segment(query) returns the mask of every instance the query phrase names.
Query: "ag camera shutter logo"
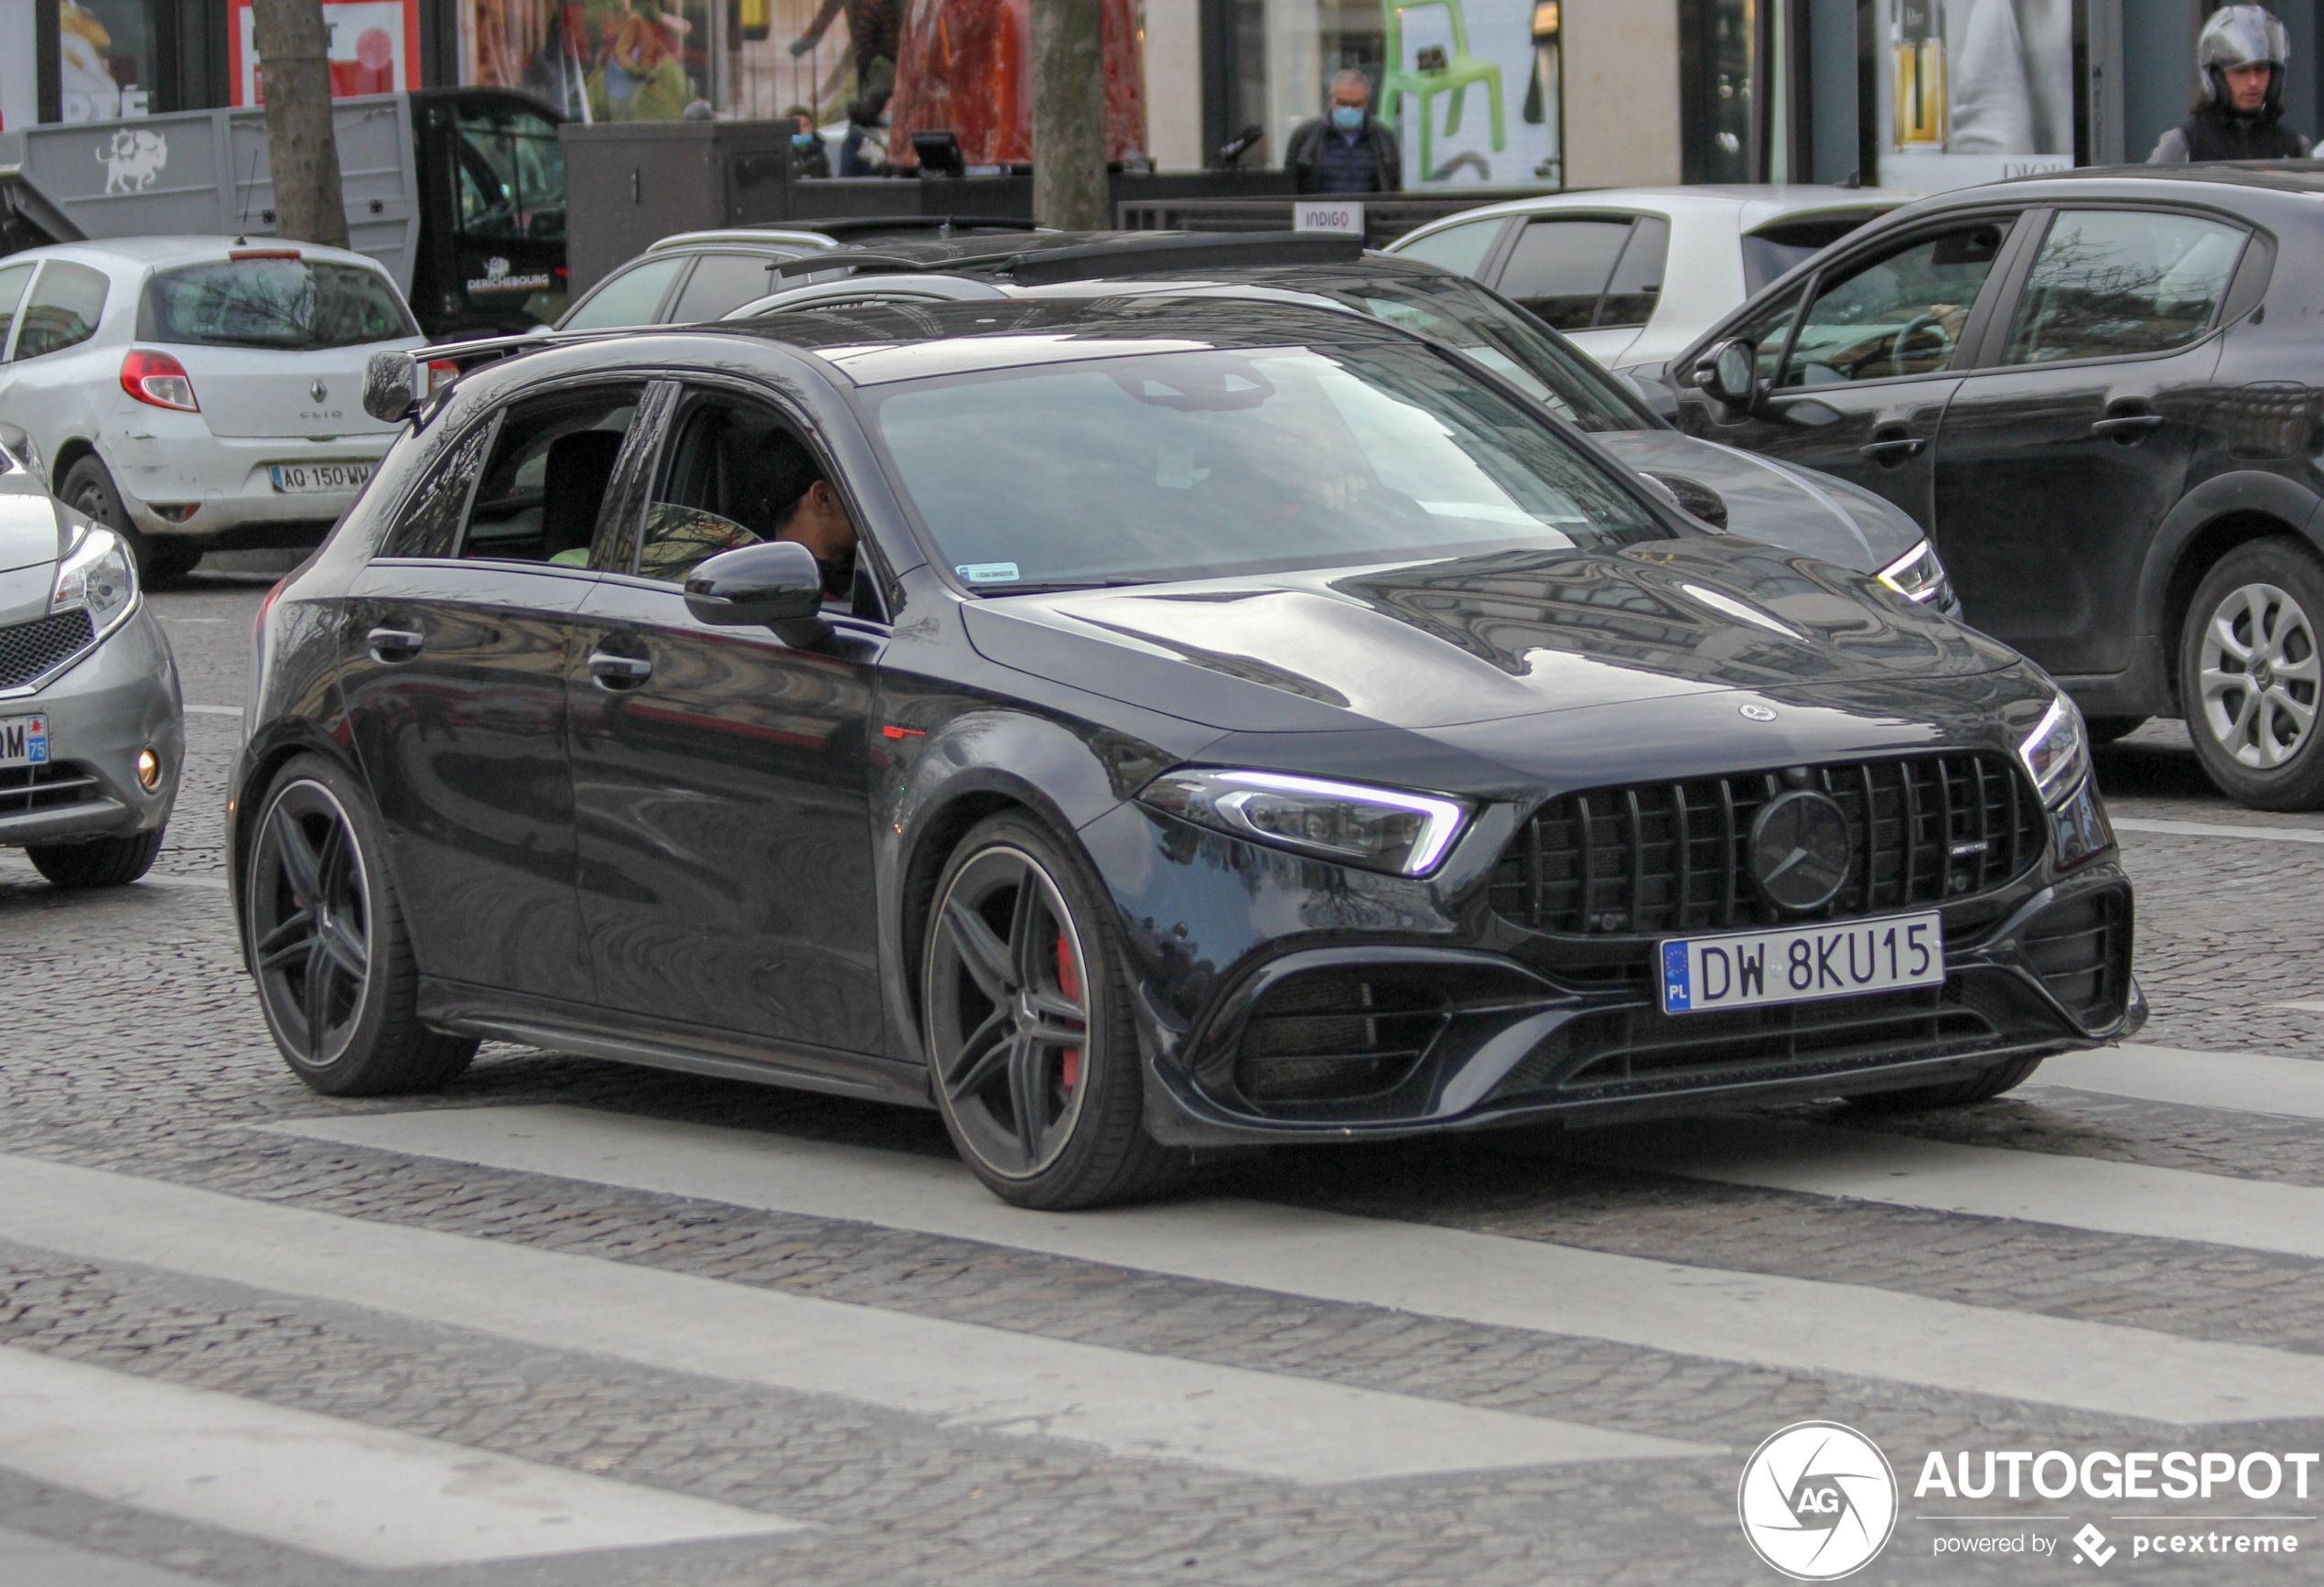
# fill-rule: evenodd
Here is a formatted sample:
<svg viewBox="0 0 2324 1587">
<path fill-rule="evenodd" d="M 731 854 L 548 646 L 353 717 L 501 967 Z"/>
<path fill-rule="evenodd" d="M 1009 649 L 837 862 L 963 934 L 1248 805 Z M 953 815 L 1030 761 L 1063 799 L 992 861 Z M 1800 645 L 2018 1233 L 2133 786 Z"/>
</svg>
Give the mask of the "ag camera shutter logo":
<svg viewBox="0 0 2324 1587">
<path fill-rule="evenodd" d="M 1893 1470 L 1880 1450 L 1859 1431 L 1832 1421 L 1808 1421 L 1789 1426 L 1766 1440 L 1747 1461 L 1738 1487 L 1738 1517 L 1748 1542 L 1765 1563 L 1786 1577 L 1803 1582 L 1832 1581 L 1850 1575 L 1877 1557 L 1892 1535 L 1898 1510 L 1898 1488 Z"/>
</svg>

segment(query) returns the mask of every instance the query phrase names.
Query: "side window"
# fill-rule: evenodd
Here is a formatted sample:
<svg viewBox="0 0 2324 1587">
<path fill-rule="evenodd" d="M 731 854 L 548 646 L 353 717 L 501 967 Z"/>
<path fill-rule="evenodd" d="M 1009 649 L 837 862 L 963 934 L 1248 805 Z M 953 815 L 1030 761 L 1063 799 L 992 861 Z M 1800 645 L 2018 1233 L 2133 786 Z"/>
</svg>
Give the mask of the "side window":
<svg viewBox="0 0 2324 1587">
<path fill-rule="evenodd" d="M 106 301 L 110 280 L 102 272 L 54 258 L 46 263 L 26 305 L 15 358 L 23 360 L 73 347 L 93 336 Z"/>
<path fill-rule="evenodd" d="M 683 255 L 648 261 L 606 280 L 559 328 L 574 329 L 613 329 L 651 323 L 661 302 L 680 269 L 690 261 Z"/>
<path fill-rule="evenodd" d="M 1632 224 L 1629 220 L 1536 220 L 1527 224 L 1501 275 L 1500 290 L 1560 330 L 1585 330 L 1595 325 L 1608 282 L 1631 237 Z"/>
<path fill-rule="evenodd" d="M 1762 306 L 1718 340 L 1746 340 L 1756 347 L 1759 379 L 1772 385 L 1805 290 L 1803 286 L 1790 290 L 1771 303 Z"/>
<path fill-rule="evenodd" d="M 4 349 L 25 290 L 35 267 L 29 264 L 0 270 L 0 349 Z"/>
<path fill-rule="evenodd" d="M 458 120 L 460 145 L 455 155 L 460 176 L 460 231 L 477 238 L 556 239 L 565 232 L 564 171 L 562 154 L 554 125 L 529 112 L 497 112 L 462 114 Z"/>
<path fill-rule="evenodd" d="M 472 501 L 458 553 L 461 556 L 586 567 L 615 463 L 642 393 L 628 386 L 547 398 L 512 407 L 500 428 Z"/>
<path fill-rule="evenodd" d="M 724 551 L 768 540 L 789 538 L 807 543 L 825 565 L 827 593 L 845 596 L 852 580 L 854 527 L 812 453 L 771 408 L 721 395 L 698 395 L 680 416 L 645 516 L 637 572 L 645 578 L 682 584 L 700 563 Z"/>
<path fill-rule="evenodd" d="M 776 261 L 767 255 L 715 254 L 702 256 L 676 302 L 670 317 L 672 323 L 693 324 L 718 319 L 729 311 L 777 289 L 769 269 Z"/>
<path fill-rule="evenodd" d="M 449 557 L 457 543 L 459 528 L 494 426 L 489 423 L 480 424 L 453 442 L 436 462 L 413 494 L 382 546 L 381 556 L 402 557 Z"/>
<path fill-rule="evenodd" d="M 1660 217 L 1641 217 L 1632 227 L 1630 237 L 1611 275 L 1597 325 L 1600 328 L 1644 326 L 1651 318 L 1657 304 L 1666 266 L 1670 232 L 1668 222 Z"/>
<path fill-rule="evenodd" d="M 2032 267 L 2011 328 L 2006 362 L 2022 364 L 2155 352 L 2188 344 L 2208 332 L 2240 259 L 2248 235 L 2241 228 L 2194 217 L 2150 211 L 2065 211 L 2057 216 Z"/>
<path fill-rule="evenodd" d="M 1916 241 L 1856 268 L 1836 280 L 1827 279 L 1805 316 L 1779 383 L 1787 386 L 1810 386 L 1921 374 L 1942 371 L 1950 364 L 1965 321 L 2007 234 L 2007 222 L 1985 221 Z"/>
<path fill-rule="evenodd" d="M 1474 278 L 1487 256 L 1507 222 L 1505 216 L 1447 228 L 1395 250 L 1399 256 L 1420 260 Z"/>
</svg>

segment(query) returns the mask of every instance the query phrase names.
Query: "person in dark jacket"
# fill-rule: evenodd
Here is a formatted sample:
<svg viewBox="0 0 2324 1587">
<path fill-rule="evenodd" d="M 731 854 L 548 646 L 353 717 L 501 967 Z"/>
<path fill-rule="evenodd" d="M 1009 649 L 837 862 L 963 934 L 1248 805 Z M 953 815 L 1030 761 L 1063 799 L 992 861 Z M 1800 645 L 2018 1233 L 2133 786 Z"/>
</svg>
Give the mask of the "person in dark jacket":
<svg viewBox="0 0 2324 1587">
<path fill-rule="evenodd" d="M 812 113 L 804 106 L 794 106 L 785 113 L 792 124 L 792 174 L 794 178 L 817 178 L 829 177 L 831 173 L 828 153 L 817 131 Z"/>
<path fill-rule="evenodd" d="M 2233 5 L 2215 12 L 2205 25 L 2197 48 L 2201 83 L 2198 106 L 2184 124 L 2164 134 L 2147 162 L 2156 164 L 2307 157 L 2311 149 L 2308 138 L 2281 123 L 2283 90 L 2290 43 L 2285 25 L 2262 5 Z"/>
<path fill-rule="evenodd" d="M 1355 194 L 1401 190 L 1401 146 L 1393 131 L 1368 112 L 1372 85 L 1362 72 L 1349 69 L 1333 79 L 1329 113 L 1302 124 L 1293 134 L 1286 153 L 1286 167 L 1294 174 L 1296 191 L 1304 194 Z"/>
</svg>

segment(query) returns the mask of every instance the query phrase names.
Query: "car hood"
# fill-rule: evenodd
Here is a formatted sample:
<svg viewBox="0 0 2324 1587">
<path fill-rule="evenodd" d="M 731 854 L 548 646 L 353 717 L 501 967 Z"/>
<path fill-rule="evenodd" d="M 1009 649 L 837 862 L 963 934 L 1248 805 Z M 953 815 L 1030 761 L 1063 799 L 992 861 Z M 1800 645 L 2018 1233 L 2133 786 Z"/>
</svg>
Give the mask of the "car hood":
<svg viewBox="0 0 2324 1587">
<path fill-rule="evenodd" d="M 1708 536 L 1661 541 L 1616 552 L 1525 550 L 1428 563 L 975 600 L 965 606 L 966 633 L 980 653 L 1002 665 L 1126 703 L 1232 731 L 1316 731 L 1386 726 L 1422 729 L 1729 690 L 1763 691 L 1824 685 L 1898 686 L 1986 674 L 2015 664 L 2013 653 L 1856 575 L 1805 556 Z"/>
<path fill-rule="evenodd" d="M 1682 476 L 1716 491 L 1728 505 L 1728 532 L 1868 573 L 1892 565 L 1925 535 L 1908 513 L 1873 492 L 1820 471 L 1802 469 L 1674 431 L 1640 430 L 1596 434 L 1592 438 L 1629 467 L 1640 472 Z"/>
<path fill-rule="evenodd" d="M 14 470 L 0 476 L 0 627 L 45 615 L 53 580 L 52 568 L 70 539 L 70 515 L 34 476 Z"/>
</svg>

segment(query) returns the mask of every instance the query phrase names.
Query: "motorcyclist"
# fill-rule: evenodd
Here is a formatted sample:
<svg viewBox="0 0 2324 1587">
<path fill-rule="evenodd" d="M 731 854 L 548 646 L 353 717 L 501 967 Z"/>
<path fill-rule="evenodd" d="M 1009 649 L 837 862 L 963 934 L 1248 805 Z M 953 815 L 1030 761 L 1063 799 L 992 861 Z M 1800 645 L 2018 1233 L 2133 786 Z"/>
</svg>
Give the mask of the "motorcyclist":
<svg viewBox="0 0 2324 1587">
<path fill-rule="evenodd" d="M 2164 134 L 2148 160 L 2156 164 L 2307 157 L 2310 151 L 2309 140 L 2281 122 L 2284 82 L 2289 58 L 2289 36 L 2283 23 L 2261 5 L 2230 5 L 2212 14 L 2200 34 L 2196 55 L 2201 86 L 2195 110 L 2181 125 Z"/>
</svg>

